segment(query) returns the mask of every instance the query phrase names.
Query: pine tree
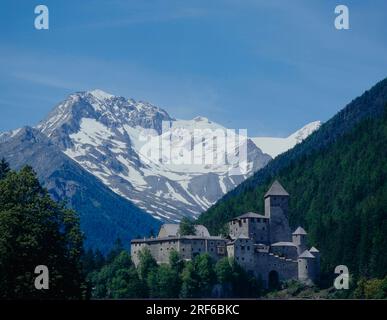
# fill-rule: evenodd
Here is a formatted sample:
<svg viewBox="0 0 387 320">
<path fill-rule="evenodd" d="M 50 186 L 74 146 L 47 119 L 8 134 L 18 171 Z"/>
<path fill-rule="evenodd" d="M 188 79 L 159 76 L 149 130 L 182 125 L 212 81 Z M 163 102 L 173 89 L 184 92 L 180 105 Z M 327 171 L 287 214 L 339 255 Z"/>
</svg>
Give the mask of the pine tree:
<svg viewBox="0 0 387 320">
<path fill-rule="evenodd" d="M 193 220 L 190 219 L 186 217 L 184 217 L 181 221 L 180 223 L 179 230 L 178 232 L 180 236 L 191 235 L 195 235 L 196 231 L 195 226 Z"/>
<path fill-rule="evenodd" d="M 3 179 L 10 170 L 9 164 L 8 164 L 4 158 L 2 158 L 0 162 L 0 179 Z"/>
<path fill-rule="evenodd" d="M 10 171 L 0 182 L 0 297 L 10 299 L 31 298 L 81 298 L 84 292 L 84 280 L 81 268 L 81 259 L 83 240 L 83 236 L 80 231 L 79 220 L 75 212 L 55 203 L 49 196 L 47 191 L 40 184 L 32 168 L 27 166 L 18 172 Z M 35 267 L 39 265 L 46 265 L 49 270 L 49 281 L 50 290 L 36 290 L 34 286 Z"/>
</svg>

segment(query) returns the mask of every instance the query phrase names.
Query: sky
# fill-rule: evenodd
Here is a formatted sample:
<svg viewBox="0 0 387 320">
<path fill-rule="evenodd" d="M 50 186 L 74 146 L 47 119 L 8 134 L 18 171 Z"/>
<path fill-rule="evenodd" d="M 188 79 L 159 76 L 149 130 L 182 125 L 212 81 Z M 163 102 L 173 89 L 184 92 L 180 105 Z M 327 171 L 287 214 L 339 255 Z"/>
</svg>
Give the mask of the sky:
<svg viewBox="0 0 387 320">
<path fill-rule="evenodd" d="M 6 131 L 26 125 L 35 125 L 46 116 L 51 109 L 73 92 L 98 88 L 113 94 L 150 102 L 165 109 L 173 118 L 190 119 L 200 115 L 233 129 L 247 128 L 249 136 L 268 136 L 285 137 L 309 122 L 317 120 L 326 121 L 353 99 L 387 76 L 387 1 L 327 0 L 210 0 L 112 0 L 108 1 L 40 0 L 2 0 L 0 8 L 0 131 Z M 341 3 L 349 7 L 350 30 L 337 30 L 334 25 L 335 7 Z M 44 3 L 49 9 L 49 30 L 34 29 L 34 7 Z"/>
</svg>

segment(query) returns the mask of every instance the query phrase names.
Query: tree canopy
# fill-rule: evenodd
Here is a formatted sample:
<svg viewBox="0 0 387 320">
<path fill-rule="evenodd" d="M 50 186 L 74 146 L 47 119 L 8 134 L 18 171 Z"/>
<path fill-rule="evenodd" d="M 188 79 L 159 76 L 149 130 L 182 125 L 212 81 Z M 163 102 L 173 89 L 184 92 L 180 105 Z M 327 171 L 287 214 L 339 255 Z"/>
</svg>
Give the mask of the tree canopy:
<svg viewBox="0 0 387 320">
<path fill-rule="evenodd" d="M 181 221 L 179 226 L 179 230 L 178 232 L 180 236 L 191 235 L 195 235 L 196 231 L 194 221 L 186 217 L 184 217 Z"/>
<path fill-rule="evenodd" d="M 84 293 L 84 279 L 80 259 L 82 252 L 83 236 L 80 230 L 78 217 L 75 212 L 53 201 L 46 190 L 40 184 L 33 169 L 27 166 L 23 168 L 18 172 L 9 170 L 9 166 L 5 161 L 1 161 L 0 166 L 0 297 L 5 299 L 64 298 L 82 298 Z M 49 271 L 49 290 L 37 290 L 34 285 L 35 276 L 34 271 L 37 265 L 46 265 Z"/>
</svg>

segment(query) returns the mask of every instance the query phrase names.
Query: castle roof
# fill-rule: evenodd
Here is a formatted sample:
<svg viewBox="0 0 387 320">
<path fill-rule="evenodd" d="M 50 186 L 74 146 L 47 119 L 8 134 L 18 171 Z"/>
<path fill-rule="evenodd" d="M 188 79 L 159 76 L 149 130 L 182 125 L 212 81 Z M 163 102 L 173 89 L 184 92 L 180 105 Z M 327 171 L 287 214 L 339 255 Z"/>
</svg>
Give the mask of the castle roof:
<svg viewBox="0 0 387 320">
<path fill-rule="evenodd" d="M 288 193 L 278 181 L 279 180 L 275 180 L 269 189 L 264 196 L 264 198 L 268 197 L 269 196 L 289 196 L 289 194 Z"/>
<path fill-rule="evenodd" d="M 237 240 L 240 239 L 244 239 L 249 240 L 250 238 L 244 234 L 242 233 L 240 234 L 235 237 L 231 237 L 231 241 L 228 243 L 233 243 Z"/>
<path fill-rule="evenodd" d="M 178 236 L 179 226 L 179 224 L 168 224 L 168 223 L 162 225 L 159 232 L 159 236 L 157 237 L 174 237 Z M 211 236 L 210 235 L 206 227 L 202 225 L 195 225 L 195 236 L 207 237 Z"/>
<path fill-rule="evenodd" d="M 179 228 L 179 224 L 163 224 L 161 227 L 159 234 L 160 237 L 161 235 L 162 234 L 163 234 L 163 236 L 176 236 L 178 232 Z M 165 231 L 162 233 L 162 230 Z"/>
<path fill-rule="evenodd" d="M 243 234 L 239 234 L 236 238 L 237 239 L 251 239 L 249 237 L 242 233 Z"/>
<path fill-rule="evenodd" d="M 277 242 L 272 244 L 270 245 L 272 246 L 276 246 L 274 247 L 281 246 L 298 246 L 292 242 Z"/>
<path fill-rule="evenodd" d="M 131 243 L 158 243 L 174 241 L 187 240 L 208 240 L 221 241 L 226 242 L 226 239 L 220 236 L 211 236 L 207 237 L 192 235 L 188 235 L 186 236 L 171 236 L 163 237 L 151 238 L 137 239 L 133 239 L 132 238 Z"/>
<path fill-rule="evenodd" d="M 295 235 L 307 235 L 307 233 L 303 228 L 299 226 L 292 234 Z"/>
<path fill-rule="evenodd" d="M 299 257 L 299 258 L 306 259 L 312 259 L 316 257 L 314 256 L 307 250 L 305 250 Z"/>
<path fill-rule="evenodd" d="M 206 237 L 210 237 L 209 231 L 208 230 L 205 226 L 201 225 L 195 225 L 195 229 L 196 231 L 195 235 L 200 236 Z"/>
<path fill-rule="evenodd" d="M 309 251 L 309 252 L 314 253 L 319 253 L 319 250 L 314 247 L 312 247 Z"/>
<path fill-rule="evenodd" d="M 264 215 L 252 212 L 248 212 L 248 213 L 243 214 L 234 218 L 233 219 L 233 220 L 247 218 L 269 218 L 265 216 Z"/>
</svg>

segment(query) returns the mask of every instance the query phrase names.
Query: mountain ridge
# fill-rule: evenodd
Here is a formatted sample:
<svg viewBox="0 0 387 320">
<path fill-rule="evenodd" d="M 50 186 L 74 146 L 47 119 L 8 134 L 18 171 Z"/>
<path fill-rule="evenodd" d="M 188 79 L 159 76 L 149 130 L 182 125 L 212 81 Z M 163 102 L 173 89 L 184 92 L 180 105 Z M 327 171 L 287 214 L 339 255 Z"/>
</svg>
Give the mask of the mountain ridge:
<svg viewBox="0 0 387 320">
<path fill-rule="evenodd" d="M 288 136 L 284 138 L 272 137 L 251 137 L 252 141 L 264 152 L 268 154 L 273 158 L 274 158 L 280 154 L 286 152 L 305 139 L 311 134 L 315 131 L 319 129 L 321 125 L 321 121 L 314 121 L 307 124 L 293 133 Z"/>
</svg>

